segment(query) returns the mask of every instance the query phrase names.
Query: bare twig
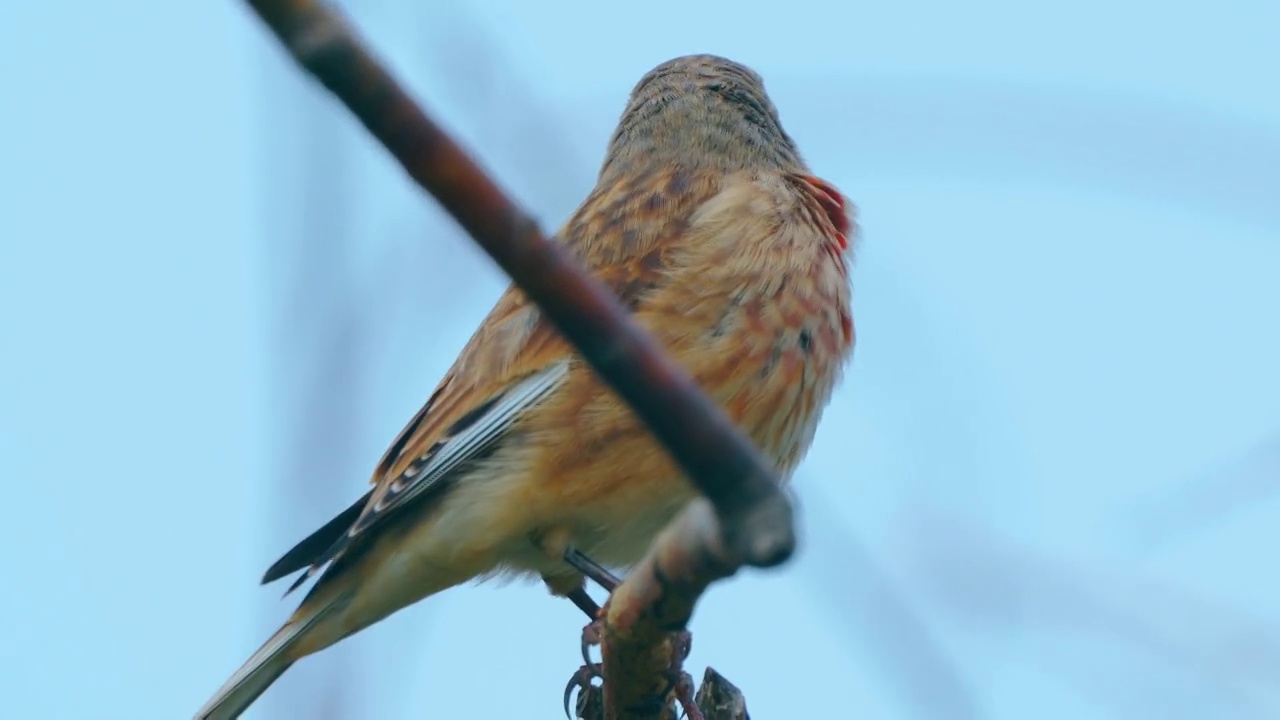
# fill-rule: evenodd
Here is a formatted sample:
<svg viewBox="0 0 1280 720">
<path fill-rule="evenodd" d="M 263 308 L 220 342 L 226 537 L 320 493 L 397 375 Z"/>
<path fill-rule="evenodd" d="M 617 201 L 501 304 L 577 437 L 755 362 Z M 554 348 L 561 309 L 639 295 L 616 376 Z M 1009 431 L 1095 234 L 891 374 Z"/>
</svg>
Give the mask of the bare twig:
<svg viewBox="0 0 1280 720">
<path fill-rule="evenodd" d="M 353 448 L 363 414 L 357 411 L 370 375 L 369 340 L 377 317 L 354 291 L 345 261 L 353 241 L 350 148 L 337 121 L 312 113 L 286 85 L 286 73 L 267 73 L 262 91 L 269 116 L 291 118 L 293 128 L 274 128 L 267 142 L 273 172 L 289 172 L 292 181 L 268 183 L 271 199 L 267 204 L 276 267 L 287 269 L 277 285 L 283 289 L 271 334 L 276 369 L 275 387 L 288 442 L 273 474 L 278 480 L 273 541 L 292 543 L 305 524 L 345 506 L 346 482 L 359 459 Z M 347 715 L 364 679 L 358 646 L 342 648 L 300 668 L 267 702 L 277 716 L 297 715 L 322 720 L 337 720 Z M 302 139 L 304 149 L 294 157 L 288 143 L 278 142 L 285 132 Z M 277 597 L 267 596 L 271 625 L 279 623 Z"/>
<path fill-rule="evenodd" d="M 596 371 L 629 404 L 715 506 L 733 562 L 768 568 L 789 558 L 796 544 L 790 503 L 778 489 L 775 473 L 748 438 L 702 393 L 693 379 L 661 351 L 656 342 L 636 325 L 610 291 L 584 271 L 560 245 L 547 242 L 531 219 L 514 205 L 484 173 L 408 96 L 393 77 L 367 52 L 344 20 L 332 9 L 315 0 L 247 0 L 298 61 L 348 107 L 424 189 L 428 190 L 531 298 Z"/>
<path fill-rule="evenodd" d="M 697 693 L 696 702 L 707 720 L 750 720 L 745 699 L 739 689 L 716 671 L 709 667 L 705 671 L 703 681 Z"/>
<path fill-rule="evenodd" d="M 739 688 L 709 666 L 705 671 L 703 680 L 696 694 L 696 704 L 703 716 L 704 720 L 750 720 L 745 698 Z M 579 720 L 603 720 L 605 716 L 603 696 L 604 692 L 601 686 L 589 685 L 580 692 L 576 705 L 575 717 Z"/>
<path fill-rule="evenodd" d="M 738 567 L 723 544 L 715 513 L 707 502 L 699 498 L 658 536 L 648 554 L 611 596 L 604 611 L 605 629 L 602 643 L 606 719 L 658 717 L 670 706 L 674 680 L 672 669 L 678 670 L 686 650 L 675 647 L 676 637 L 672 632 L 686 627 L 696 601 L 711 582 L 731 576 Z"/>
</svg>

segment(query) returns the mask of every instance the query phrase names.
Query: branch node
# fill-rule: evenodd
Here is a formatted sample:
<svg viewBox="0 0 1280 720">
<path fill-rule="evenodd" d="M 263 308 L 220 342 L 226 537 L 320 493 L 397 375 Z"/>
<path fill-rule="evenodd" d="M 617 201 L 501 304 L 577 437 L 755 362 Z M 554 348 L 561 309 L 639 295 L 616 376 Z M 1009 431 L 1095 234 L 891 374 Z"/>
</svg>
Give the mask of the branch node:
<svg viewBox="0 0 1280 720">
<path fill-rule="evenodd" d="M 744 695 L 736 686 L 712 668 L 707 666 L 702 682 L 695 697 L 695 701 L 707 720 L 750 720 Z"/>
</svg>

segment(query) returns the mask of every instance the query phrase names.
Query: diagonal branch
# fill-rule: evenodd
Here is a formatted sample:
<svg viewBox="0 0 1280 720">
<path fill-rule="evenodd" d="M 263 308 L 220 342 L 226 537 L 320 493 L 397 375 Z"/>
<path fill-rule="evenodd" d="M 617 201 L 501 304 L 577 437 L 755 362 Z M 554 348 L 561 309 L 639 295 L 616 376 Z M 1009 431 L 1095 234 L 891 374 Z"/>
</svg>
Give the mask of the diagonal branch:
<svg viewBox="0 0 1280 720">
<path fill-rule="evenodd" d="M 531 218 L 516 207 L 480 168 L 429 118 L 364 47 L 342 17 L 318 0 L 247 0 L 295 58 L 347 106 L 423 188 L 427 190 L 536 303 L 597 373 L 627 402 L 716 508 L 729 564 L 767 567 L 786 561 L 795 547 L 791 505 L 778 488 L 774 471 L 747 438 L 702 392 L 690 376 L 663 353 L 655 341 L 638 327 L 607 289 L 584 271 L 560 245 L 546 241 Z"/>
</svg>

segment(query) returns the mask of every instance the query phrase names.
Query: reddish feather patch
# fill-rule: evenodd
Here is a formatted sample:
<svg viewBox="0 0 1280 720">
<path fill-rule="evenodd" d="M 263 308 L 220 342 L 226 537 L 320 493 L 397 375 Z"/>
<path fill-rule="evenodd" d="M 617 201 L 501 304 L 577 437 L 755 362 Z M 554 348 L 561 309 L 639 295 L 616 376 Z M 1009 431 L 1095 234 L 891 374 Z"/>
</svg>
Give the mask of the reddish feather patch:
<svg viewBox="0 0 1280 720">
<path fill-rule="evenodd" d="M 836 232 L 838 241 L 842 250 L 847 249 L 848 245 L 847 235 L 850 229 L 850 224 L 846 209 L 846 202 L 842 194 L 829 183 L 817 177 L 805 175 L 801 178 L 815 190 L 814 195 L 826 213 Z"/>
</svg>

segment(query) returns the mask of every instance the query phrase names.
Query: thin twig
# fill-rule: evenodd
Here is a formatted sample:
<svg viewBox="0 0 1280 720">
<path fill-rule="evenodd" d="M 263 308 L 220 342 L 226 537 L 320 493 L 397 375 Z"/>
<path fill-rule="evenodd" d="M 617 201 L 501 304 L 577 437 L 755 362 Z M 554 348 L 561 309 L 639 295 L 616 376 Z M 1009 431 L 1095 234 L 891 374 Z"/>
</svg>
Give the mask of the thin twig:
<svg viewBox="0 0 1280 720">
<path fill-rule="evenodd" d="M 708 667 L 705 672 L 703 681 L 696 695 L 697 704 L 704 714 L 707 720 L 750 720 L 744 696 L 738 688 L 712 668 Z"/>
<path fill-rule="evenodd" d="M 602 646 L 606 719 L 658 717 L 670 706 L 674 679 L 672 672 L 683 659 L 681 650 L 675 647 L 674 631 L 686 628 L 697 599 L 711 582 L 731 576 L 738 568 L 723 544 L 715 513 L 706 501 L 698 498 L 657 537 L 645 558 L 612 593 L 604 611 L 605 628 Z"/>
<path fill-rule="evenodd" d="M 641 330 L 611 293 L 583 270 L 561 245 L 547 242 L 531 219 L 514 205 L 483 171 L 429 118 L 363 46 L 340 14 L 315 0 L 247 0 L 299 63 L 347 106 L 423 188 L 429 191 L 540 308 L 594 369 L 627 402 L 715 506 L 725 542 L 735 562 L 766 568 L 787 560 L 795 547 L 791 505 L 779 490 L 773 469 L 749 440 L 645 331 Z"/>
</svg>

